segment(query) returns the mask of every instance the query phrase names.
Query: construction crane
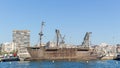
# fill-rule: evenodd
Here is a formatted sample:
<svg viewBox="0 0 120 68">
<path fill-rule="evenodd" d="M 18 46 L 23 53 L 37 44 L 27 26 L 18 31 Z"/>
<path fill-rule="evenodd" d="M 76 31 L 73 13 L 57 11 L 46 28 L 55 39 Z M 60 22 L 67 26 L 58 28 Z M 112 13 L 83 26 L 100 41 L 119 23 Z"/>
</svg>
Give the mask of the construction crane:
<svg viewBox="0 0 120 68">
<path fill-rule="evenodd" d="M 84 41 L 82 43 L 82 47 L 87 48 L 89 48 L 90 44 L 90 34 L 93 32 L 86 32 L 86 34 L 84 38 Z"/>
<path fill-rule="evenodd" d="M 42 46 L 42 36 L 44 35 L 43 32 L 43 27 L 45 22 L 42 22 L 41 25 L 41 29 L 39 34 L 40 38 L 40 46 Z"/>
</svg>

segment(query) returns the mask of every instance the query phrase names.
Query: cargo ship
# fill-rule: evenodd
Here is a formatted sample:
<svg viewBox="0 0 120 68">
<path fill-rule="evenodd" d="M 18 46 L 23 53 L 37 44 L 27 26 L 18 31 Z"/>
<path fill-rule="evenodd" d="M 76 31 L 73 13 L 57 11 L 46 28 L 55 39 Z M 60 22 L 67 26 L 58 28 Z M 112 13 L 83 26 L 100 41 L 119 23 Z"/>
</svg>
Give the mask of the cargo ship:
<svg viewBox="0 0 120 68">
<path fill-rule="evenodd" d="M 83 43 L 81 45 L 75 46 L 75 45 L 71 47 L 69 46 L 65 46 L 64 37 L 62 37 L 59 30 L 57 29 L 55 30 L 57 39 L 56 38 L 56 42 L 55 46 L 51 47 L 50 45 L 42 46 L 41 45 L 42 45 L 41 41 L 42 41 L 43 32 L 42 31 L 44 23 L 42 21 L 41 29 L 40 34 L 39 32 L 40 38 L 40 46 L 28 47 L 27 48 L 28 51 L 31 56 L 30 60 L 95 60 L 99 59 L 98 56 L 94 50 L 95 49 L 91 49 L 90 46 L 90 39 L 89 39 L 91 32 L 86 32 L 86 35 L 85 35 Z M 61 42 L 60 40 L 61 37 Z M 62 48 L 61 46 L 62 44 Z"/>
</svg>

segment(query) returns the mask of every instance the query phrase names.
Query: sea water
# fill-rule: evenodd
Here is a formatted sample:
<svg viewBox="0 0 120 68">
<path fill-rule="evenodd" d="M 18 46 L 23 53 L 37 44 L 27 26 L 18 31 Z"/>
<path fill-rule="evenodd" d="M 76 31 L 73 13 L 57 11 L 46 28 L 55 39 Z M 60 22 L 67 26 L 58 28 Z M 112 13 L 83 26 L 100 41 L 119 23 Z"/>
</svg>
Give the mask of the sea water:
<svg viewBox="0 0 120 68">
<path fill-rule="evenodd" d="M 24 61 L 16 62 L 18 61 L 10 62 L 0 62 L 0 68 L 120 68 L 120 61 L 112 60 L 101 60 L 99 61 L 53 61 L 55 62 L 51 61 Z"/>
</svg>

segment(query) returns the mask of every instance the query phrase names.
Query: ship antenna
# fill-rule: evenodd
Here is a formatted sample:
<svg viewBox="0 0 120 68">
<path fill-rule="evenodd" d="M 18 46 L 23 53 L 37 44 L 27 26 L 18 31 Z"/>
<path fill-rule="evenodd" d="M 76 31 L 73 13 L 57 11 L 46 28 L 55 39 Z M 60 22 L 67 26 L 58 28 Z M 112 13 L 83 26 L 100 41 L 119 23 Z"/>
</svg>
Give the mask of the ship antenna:
<svg viewBox="0 0 120 68">
<path fill-rule="evenodd" d="M 42 46 L 42 36 L 44 35 L 43 32 L 43 27 L 45 22 L 42 22 L 41 25 L 41 29 L 39 34 L 40 38 L 40 46 Z"/>
</svg>

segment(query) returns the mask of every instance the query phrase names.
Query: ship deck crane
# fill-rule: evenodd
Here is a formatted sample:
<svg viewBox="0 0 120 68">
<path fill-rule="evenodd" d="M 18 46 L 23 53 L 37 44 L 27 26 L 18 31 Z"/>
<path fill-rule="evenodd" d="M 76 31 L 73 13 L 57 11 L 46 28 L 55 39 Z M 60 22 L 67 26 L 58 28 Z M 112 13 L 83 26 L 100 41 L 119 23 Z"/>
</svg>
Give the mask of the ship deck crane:
<svg viewBox="0 0 120 68">
<path fill-rule="evenodd" d="M 89 48 L 90 44 L 90 34 L 93 32 L 86 32 L 86 34 L 84 38 L 84 41 L 82 43 L 82 47 L 87 48 Z"/>
<path fill-rule="evenodd" d="M 57 39 L 56 42 L 56 46 L 59 46 L 59 42 L 60 44 L 64 44 L 65 43 L 64 38 L 65 40 L 65 36 L 62 37 L 62 36 L 59 30 L 57 29 L 55 30 Z"/>
</svg>

